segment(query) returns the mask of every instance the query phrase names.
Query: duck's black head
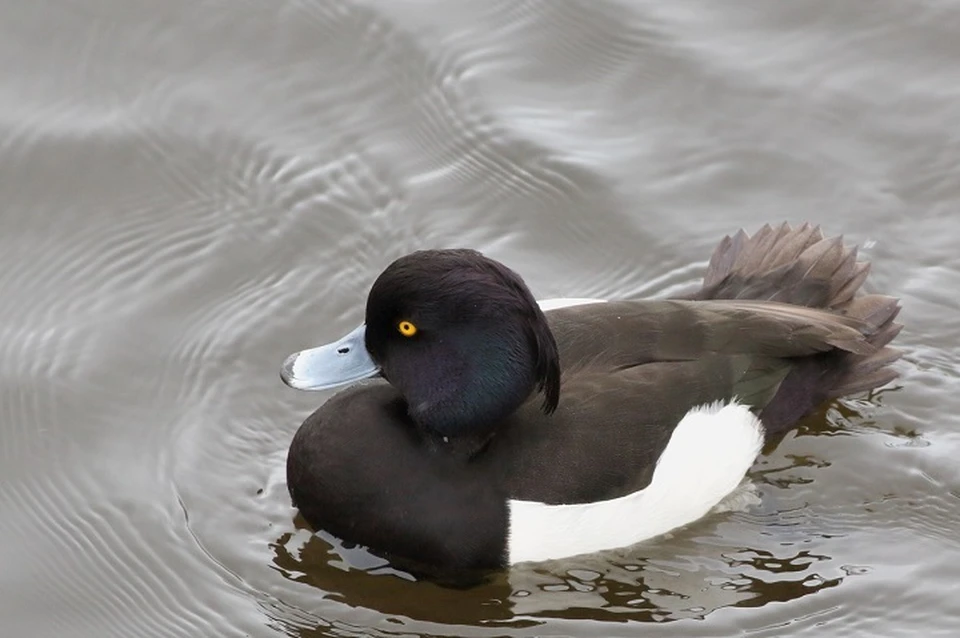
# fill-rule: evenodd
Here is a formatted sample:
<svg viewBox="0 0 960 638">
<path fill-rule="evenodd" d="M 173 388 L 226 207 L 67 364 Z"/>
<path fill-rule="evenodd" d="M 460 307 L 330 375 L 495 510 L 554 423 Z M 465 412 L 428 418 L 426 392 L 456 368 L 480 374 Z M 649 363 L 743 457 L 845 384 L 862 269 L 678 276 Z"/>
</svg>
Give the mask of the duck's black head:
<svg viewBox="0 0 960 638">
<path fill-rule="evenodd" d="M 422 250 L 396 260 L 376 279 L 367 299 L 365 325 L 334 344 L 292 355 L 285 364 L 281 376 L 292 386 L 307 389 L 330 387 L 361 378 L 377 370 L 404 396 L 411 418 L 423 429 L 443 437 L 483 435 L 516 409 L 536 391 L 544 393 L 542 408 L 548 414 L 556 409 L 559 398 L 560 371 L 556 343 L 542 312 L 521 277 L 505 266 L 472 250 Z M 353 358 L 368 354 L 371 361 L 359 365 Z"/>
<path fill-rule="evenodd" d="M 556 344 L 544 316 L 526 285 L 514 271 L 472 250 L 433 250 L 416 252 L 393 262 L 376 280 L 367 298 L 365 346 L 385 378 L 405 396 L 411 417 L 422 426 L 444 436 L 481 432 L 511 413 L 536 390 L 544 393 L 543 410 L 548 414 L 556 408 L 559 397 L 559 365 Z"/>
</svg>

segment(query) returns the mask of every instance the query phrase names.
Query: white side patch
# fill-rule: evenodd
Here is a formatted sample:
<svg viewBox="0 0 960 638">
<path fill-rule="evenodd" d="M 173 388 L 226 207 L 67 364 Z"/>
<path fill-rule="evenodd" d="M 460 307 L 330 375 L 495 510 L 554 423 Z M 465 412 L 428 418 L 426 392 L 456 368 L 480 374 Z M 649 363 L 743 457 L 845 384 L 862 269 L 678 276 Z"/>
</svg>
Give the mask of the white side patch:
<svg viewBox="0 0 960 638">
<path fill-rule="evenodd" d="M 587 298 L 552 298 L 554 299 L 542 300 L 537 302 L 542 311 L 546 311 L 560 308 L 597 303 L 606 303 L 607 300 Z"/>
<path fill-rule="evenodd" d="M 758 455 L 763 443 L 763 428 L 758 418 L 745 407 L 735 402 L 725 405 L 720 402 L 691 409 L 678 424 L 658 462 L 651 483 L 645 489 L 619 498 L 587 504 L 551 505 L 530 501 L 509 500 L 510 524 L 508 547 L 510 563 L 548 560 L 628 546 L 695 521 L 706 514 L 736 488 Z"/>
</svg>

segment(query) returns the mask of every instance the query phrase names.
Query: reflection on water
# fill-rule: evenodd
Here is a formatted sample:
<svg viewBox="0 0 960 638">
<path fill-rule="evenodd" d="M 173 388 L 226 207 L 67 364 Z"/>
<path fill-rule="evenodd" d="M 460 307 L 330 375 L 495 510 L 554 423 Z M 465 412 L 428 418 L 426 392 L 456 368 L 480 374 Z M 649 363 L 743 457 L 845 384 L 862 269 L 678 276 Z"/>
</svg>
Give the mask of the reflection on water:
<svg viewBox="0 0 960 638">
<path fill-rule="evenodd" d="M 645 622 L 666 622 L 688 618 L 702 618 L 723 607 L 759 607 L 772 602 L 787 602 L 838 585 L 851 570 L 834 568 L 832 558 L 787 545 L 778 556 L 767 551 L 711 545 L 710 539 L 691 539 L 706 545 L 709 554 L 681 559 L 674 557 L 626 557 L 584 557 L 554 565 L 519 565 L 505 575 L 494 575 L 490 582 L 468 589 L 445 588 L 423 580 L 413 585 L 409 575 L 379 566 L 369 568 L 347 567 L 328 542 L 319 536 L 306 536 L 292 549 L 289 534 L 275 544 L 277 569 L 288 579 L 317 588 L 318 596 L 328 595 L 387 614 L 431 622 L 485 625 L 494 622 L 520 622 L 519 627 L 543 618 L 630 620 Z"/>
</svg>

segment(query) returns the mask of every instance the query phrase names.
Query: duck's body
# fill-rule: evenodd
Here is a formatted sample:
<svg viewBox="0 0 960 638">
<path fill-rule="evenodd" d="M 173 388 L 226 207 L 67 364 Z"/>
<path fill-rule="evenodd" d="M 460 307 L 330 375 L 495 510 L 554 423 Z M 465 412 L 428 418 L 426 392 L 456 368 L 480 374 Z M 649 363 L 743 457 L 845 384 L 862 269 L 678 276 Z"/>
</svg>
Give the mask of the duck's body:
<svg viewBox="0 0 960 638">
<path fill-rule="evenodd" d="M 364 337 L 292 356 L 283 375 L 294 387 L 325 387 L 340 379 L 325 378 L 324 362 L 333 356 L 337 365 L 355 355 L 359 345 L 387 379 L 368 382 L 338 394 L 307 419 L 295 437 L 288 458 L 288 484 L 294 501 L 310 524 L 386 554 L 446 569 L 495 567 L 521 561 L 555 558 L 632 544 L 701 518 L 739 484 L 767 438 L 784 431 L 829 398 L 882 385 L 896 376 L 887 366 L 899 355 L 885 346 L 898 332 L 896 300 L 878 296 L 853 297 L 867 271 L 851 251 L 806 226 L 793 230 L 786 226 L 724 241 L 713 258 L 704 287 L 688 299 L 583 303 L 541 312 L 518 277 L 502 266 L 470 251 L 428 251 L 397 260 L 380 278 L 369 296 Z"/>
</svg>

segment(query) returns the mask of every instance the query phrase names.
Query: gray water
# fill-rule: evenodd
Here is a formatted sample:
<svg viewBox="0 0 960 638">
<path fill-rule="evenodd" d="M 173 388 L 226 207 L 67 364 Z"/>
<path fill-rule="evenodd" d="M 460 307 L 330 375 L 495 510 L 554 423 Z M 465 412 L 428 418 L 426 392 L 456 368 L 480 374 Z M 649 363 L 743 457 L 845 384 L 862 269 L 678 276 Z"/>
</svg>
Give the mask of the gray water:
<svg viewBox="0 0 960 638">
<path fill-rule="evenodd" d="M 23 637 L 458 635 L 719 636 L 956 636 L 960 622 L 960 8 L 958 0 L 526 2 L 355 1 L 5 0 L 0 1 L 0 573 L 0 635 Z M 409 580 L 362 550 L 307 531 L 291 509 L 284 481 L 285 451 L 300 421 L 327 397 L 284 388 L 276 373 L 285 354 L 341 335 L 360 321 L 366 290 L 389 260 L 420 247 L 476 247 L 521 272 L 537 296 L 657 296 L 696 282 L 714 245 L 724 234 L 783 220 L 815 222 L 859 245 L 875 265 L 867 288 L 903 298 L 902 379 L 880 393 L 828 406 L 760 459 L 750 475 L 761 501 L 741 511 L 711 516 L 668 537 L 609 554 L 517 569 L 466 592 Z"/>
</svg>

